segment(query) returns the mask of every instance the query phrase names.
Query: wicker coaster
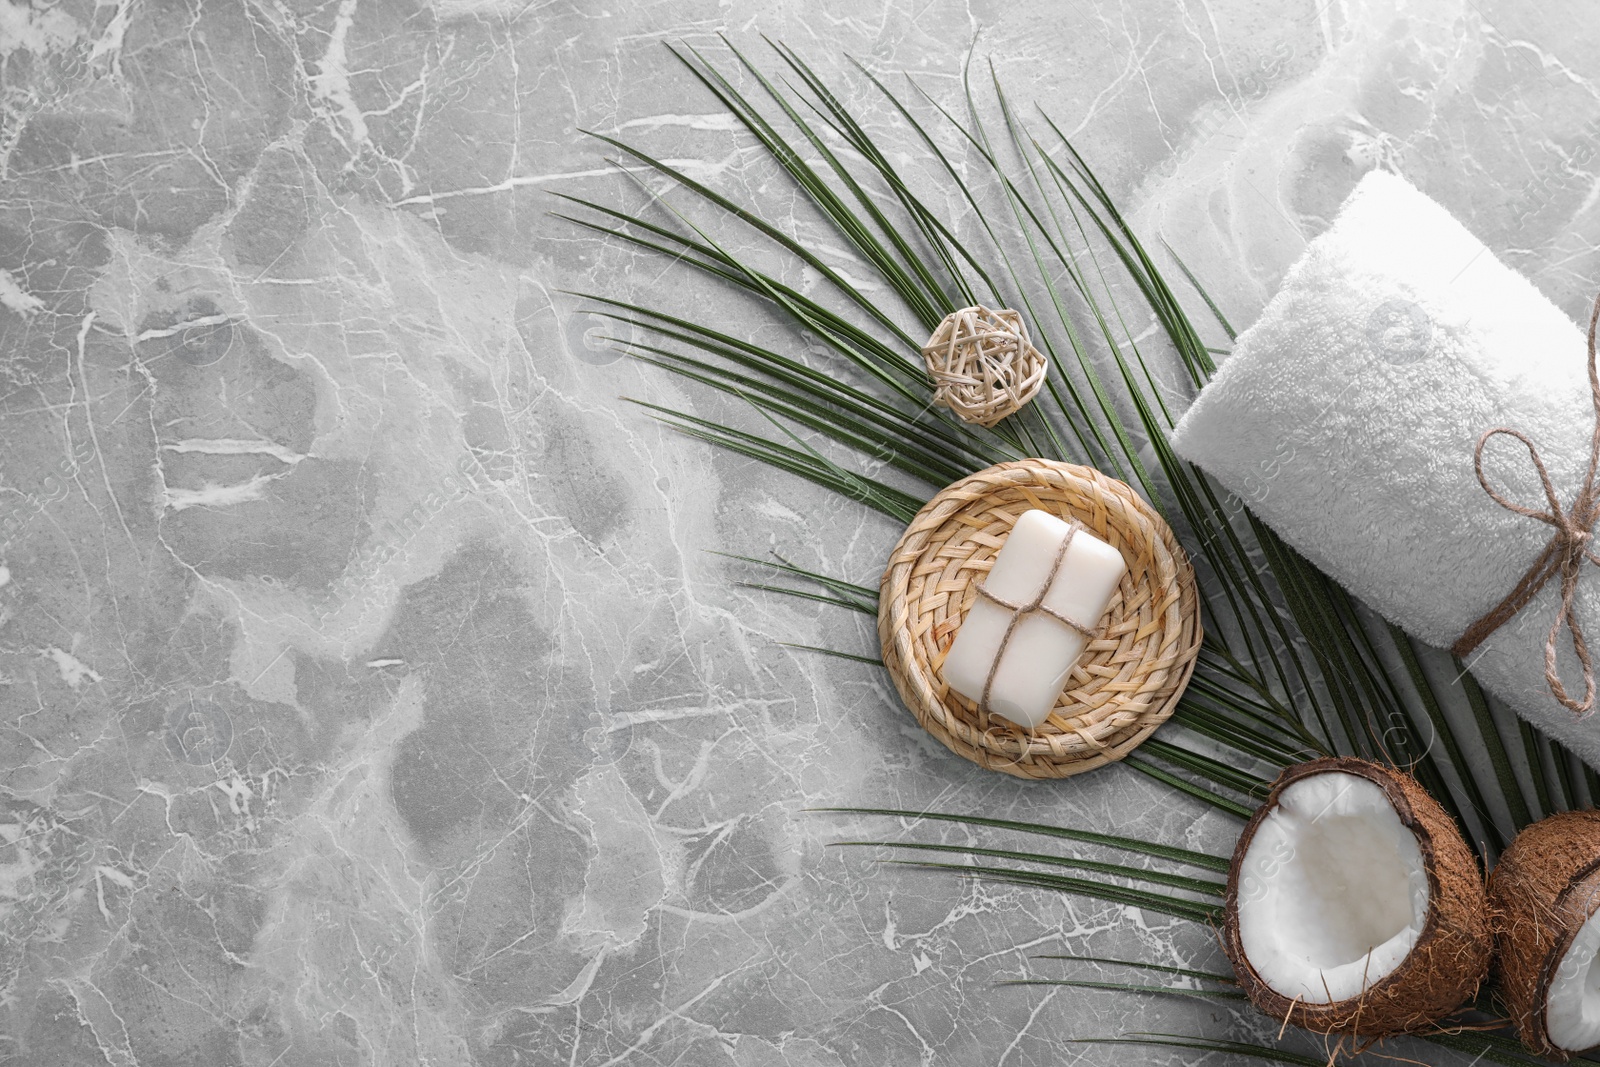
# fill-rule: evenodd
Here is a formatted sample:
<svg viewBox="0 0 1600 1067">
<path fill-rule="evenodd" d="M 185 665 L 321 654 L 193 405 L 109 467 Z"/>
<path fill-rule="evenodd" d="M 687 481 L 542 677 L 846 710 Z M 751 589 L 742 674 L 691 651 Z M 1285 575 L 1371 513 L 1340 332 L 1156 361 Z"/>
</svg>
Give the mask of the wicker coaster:
<svg viewBox="0 0 1600 1067">
<path fill-rule="evenodd" d="M 922 725 L 952 751 L 986 768 L 1025 778 L 1060 778 L 1090 770 L 1125 756 L 1171 715 L 1192 673 L 1202 639 L 1193 569 L 1167 523 L 1128 486 L 1091 468 L 1031 458 L 988 468 L 942 490 L 918 513 L 895 548 L 881 582 L 878 625 L 884 661 L 904 702 Z M 938 673 L 961 622 L 977 597 L 975 581 L 987 573 L 1017 517 L 1032 507 L 1075 520 L 1122 553 L 1129 567 L 1105 617 L 1106 632 L 1087 646 L 1051 716 L 1035 732 L 979 712 L 975 703 L 951 692 Z"/>
</svg>

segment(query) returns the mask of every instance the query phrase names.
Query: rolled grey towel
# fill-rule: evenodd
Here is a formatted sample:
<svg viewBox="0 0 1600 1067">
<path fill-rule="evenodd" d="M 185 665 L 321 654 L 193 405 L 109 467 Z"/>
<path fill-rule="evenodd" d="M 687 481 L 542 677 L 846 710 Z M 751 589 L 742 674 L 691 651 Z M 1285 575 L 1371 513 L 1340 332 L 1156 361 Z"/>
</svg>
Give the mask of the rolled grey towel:
<svg viewBox="0 0 1600 1067">
<path fill-rule="evenodd" d="M 1174 448 L 1238 495 L 1279 535 L 1386 618 L 1428 643 L 1448 647 L 1508 594 L 1551 540 L 1552 527 L 1504 508 L 1487 494 L 1474 475 L 1474 450 L 1483 431 L 1501 426 L 1519 430 L 1533 441 L 1566 508 L 1583 484 L 1596 417 L 1588 383 L 1585 334 L 1527 280 L 1509 268 L 1440 206 L 1399 177 L 1375 171 L 1362 179 L 1327 232 L 1313 241 L 1175 429 Z M 1524 716 L 1600 767 L 1600 717 L 1579 717 L 1556 701 L 1545 680 L 1544 647 L 1560 608 L 1559 578 L 1477 648 L 1466 660 L 1479 681 Z M 1485 448 L 1484 474 L 1504 497 L 1542 511 L 1548 508 L 1534 465 L 1522 445 L 1501 435 Z M 1600 568 L 1586 563 L 1576 605 L 1581 627 L 1600 646 Z M 1559 674 L 1574 697 L 1584 694 L 1581 668 L 1564 629 L 1558 645 Z"/>
</svg>

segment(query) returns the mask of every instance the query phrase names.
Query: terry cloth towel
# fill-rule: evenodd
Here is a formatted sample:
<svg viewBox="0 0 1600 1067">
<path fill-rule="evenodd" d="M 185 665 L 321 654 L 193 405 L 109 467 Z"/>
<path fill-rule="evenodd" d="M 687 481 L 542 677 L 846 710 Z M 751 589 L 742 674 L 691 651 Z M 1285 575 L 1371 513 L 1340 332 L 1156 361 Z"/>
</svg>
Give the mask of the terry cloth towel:
<svg viewBox="0 0 1600 1067">
<path fill-rule="evenodd" d="M 1522 431 L 1535 443 L 1565 509 L 1582 486 L 1595 418 L 1588 382 L 1584 332 L 1524 278 L 1504 265 L 1445 210 L 1399 177 L 1375 171 L 1362 178 L 1328 231 L 1313 241 L 1176 428 L 1174 448 L 1243 499 L 1279 535 L 1385 617 L 1427 643 L 1448 647 L 1511 591 L 1551 538 L 1552 527 L 1503 508 L 1486 493 L 1474 475 L 1473 452 L 1483 431 L 1502 426 Z M 1477 679 L 1521 714 L 1600 768 L 1600 715 L 1580 718 L 1553 698 L 1544 677 L 1544 645 L 1560 607 L 1560 576 L 1466 659 Z M 1533 462 L 1515 439 L 1498 435 L 1485 449 L 1484 474 L 1505 498 L 1543 512 L 1548 508 Z M 1600 568 L 1585 562 L 1575 612 L 1595 652 L 1600 654 Z M 1567 692 L 1582 700 L 1582 670 L 1564 628 L 1558 639 L 1558 667 Z"/>
</svg>

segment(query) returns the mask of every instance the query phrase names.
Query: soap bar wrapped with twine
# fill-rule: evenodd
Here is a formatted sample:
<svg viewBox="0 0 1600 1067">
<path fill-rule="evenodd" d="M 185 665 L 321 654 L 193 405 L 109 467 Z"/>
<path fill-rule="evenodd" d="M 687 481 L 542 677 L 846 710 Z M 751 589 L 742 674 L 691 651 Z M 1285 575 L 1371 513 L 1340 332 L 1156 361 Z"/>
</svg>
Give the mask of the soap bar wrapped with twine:
<svg viewBox="0 0 1600 1067">
<path fill-rule="evenodd" d="M 1439 205 L 1398 177 L 1376 172 L 1364 177 L 1326 232 L 1309 244 L 1272 299 L 1183 417 L 1173 437 L 1174 448 L 1224 484 L 1284 539 L 1381 614 L 1424 642 L 1453 650 L 1486 688 L 1590 762 L 1600 767 L 1600 729 L 1587 636 L 1600 631 L 1600 555 L 1591 541 L 1600 509 L 1596 479 L 1600 387 L 1584 332 L 1530 282 L 1509 268 Z"/>
<path fill-rule="evenodd" d="M 1055 706 L 1072 668 L 1090 641 L 1101 633 L 1101 621 L 1127 568 L 1119 551 L 1088 532 L 1076 520 L 1066 522 L 1044 511 L 1033 508 L 1019 516 L 988 576 L 974 584 L 978 597 L 958 631 L 940 673 L 953 690 L 976 702 L 982 714 L 997 714 L 1028 729 L 1039 727 Z"/>
</svg>

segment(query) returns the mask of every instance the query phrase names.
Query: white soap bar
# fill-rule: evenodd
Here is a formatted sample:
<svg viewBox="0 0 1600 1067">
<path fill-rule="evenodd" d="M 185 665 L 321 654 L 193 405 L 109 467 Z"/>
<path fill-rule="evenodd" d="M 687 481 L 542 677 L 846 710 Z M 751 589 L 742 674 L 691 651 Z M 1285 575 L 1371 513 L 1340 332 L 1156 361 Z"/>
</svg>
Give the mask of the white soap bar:
<svg viewBox="0 0 1600 1067">
<path fill-rule="evenodd" d="M 1041 611 L 1021 617 L 1002 653 L 1001 645 L 1014 612 L 979 595 L 962 624 L 941 669 L 943 680 L 957 693 L 979 703 L 995 657 L 1001 656 L 988 697 L 989 711 L 1032 730 L 1048 717 L 1087 641 L 1084 636 Z M 1073 537 L 1042 605 L 1093 630 L 1098 627 L 1127 567 L 1119 551 L 1080 527 Z M 1043 587 L 1069 525 L 1046 511 L 1032 509 L 1020 516 L 1002 547 L 984 584 L 992 594 L 1017 605 L 1031 602 Z"/>
</svg>

